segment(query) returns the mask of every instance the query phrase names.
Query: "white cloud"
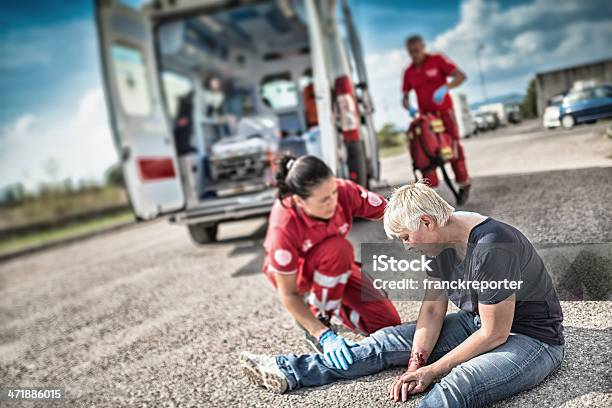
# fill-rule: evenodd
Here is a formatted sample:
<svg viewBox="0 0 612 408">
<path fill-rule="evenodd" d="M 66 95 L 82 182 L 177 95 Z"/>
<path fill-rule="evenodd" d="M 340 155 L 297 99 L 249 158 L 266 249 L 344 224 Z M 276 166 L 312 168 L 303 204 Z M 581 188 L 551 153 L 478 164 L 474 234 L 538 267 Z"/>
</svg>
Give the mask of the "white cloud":
<svg viewBox="0 0 612 408">
<path fill-rule="evenodd" d="M 576 1 L 536 0 L 531 3 L 506 9 L 502 9 L 497 1 L 467 0 L 461 4 L 459 21 L 455 26 L 437 36 L 427 47 L 431 52 L 443 52 L 456 62 L 468 75 L 468 82 L 461 87 L 459 91 L 467 94 L 469 102 L 482 100 L 476 47 L 483 44 L 481 60 L 489 96 L 519 92 L 525 92 L 528 81 L 536 72 L 595 60 L 612 56 L 612 12 L 607 1 L 595 0 L 584 2 Z M 400 93 L 402 70 L 410 63 L 404 49 L 397 49 L 381 54 L 369 54 L 366 61 L 374 100 L 377 106 L 376 122 L 378 126 L 390 121 L 403 128 L 408 120 L 400 105 Z"/>
<path fill-rule="evenodd" d="M 19 135 L 29 132 L 36 121 L 36 117 L 32 114 L 25 114 L 16 120 L 14 128 L 14 132 Z"/>
<path fill-rule="evenodd" d="M 370 88 L 375 106 L 375 123 L 378 128 L 388 122 L 394 123 L 405 128 L 408 121 L 408 117 L 401 107 L 401 85 L 402 74 L 404 69 L 408 63 L 408 57 L 403 49 L 400 49 L 378 54 L 368 54 L 366 57 L 366 63 Z"/>
<path fill-rule="evenodd" d="M 552 0 L 536 0 L 532 3 L 502 10 L 497 2 L 481 0 L 468 0 L 461 5 L 460 20 L 456 26 L 437 37 L 431 45 L 431 49 L 442 50 L 457 61 L 468 72 L 478 73 L 476 50 L 479 44 L 483 44 L 482 64 L 485 74 L 493 80 L 537 70 L 546 69 L 612 56 L 612 52 L 606 44 L 612 43 L 612 14 L 606 1 L 595 0 L 586 2 L 572 1 L 560 2 Z"/>
<path fill-rule="evenodd" d="M 94 88 L 86 91 L 79 100 L 73 112 L 60 117 L 48 117 L 26 114 L 17 119 L 14 124 L 3 128 L 0 137 L 0 161 L 3 167 L 0 173 L 0 186 L 20 181 L 25 184 L 27 188 L 32 189 L 41 181 L 49 181 L 49 176 L 43 168 L 43 163 L 55 158 L 60 164 L 58 174 L 59 179 L 70 177 L 77 180 L 83 178 L 100 180 L 106 169 L 118 160 L 114 148 L 108 123 L 104 96 L 101 88 Z"/>
</svg>

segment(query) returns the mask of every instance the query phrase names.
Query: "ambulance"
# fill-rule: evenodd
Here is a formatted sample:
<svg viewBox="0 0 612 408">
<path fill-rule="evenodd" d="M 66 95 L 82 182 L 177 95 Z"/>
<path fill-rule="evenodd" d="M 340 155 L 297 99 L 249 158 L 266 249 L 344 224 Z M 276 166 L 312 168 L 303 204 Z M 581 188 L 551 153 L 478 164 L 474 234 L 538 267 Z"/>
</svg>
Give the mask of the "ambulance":
<svg viewBox="0 0 612 408">
<path fill-rule="evenodd" d="M 97 27 L 105 93 L 114 140 L 122 166 L 131 206 L 138 221 L 166 217 L 171 223 L 186 225 L 195 244 L 215 242 L 219 223 L 267 215 L 276 196 L 272 184 L 276 158 L 285 153 L 314 154 L 323 159 L 338 177 L 349 178 L 365 186 L 380 179 L 378 147 L 363 52 L 347 0 L 152 0 L 99 0 L 95 2 Z M 177 130 L 181 125 L 188 130 L 188 139 L 179 139 Z"/>
</svg>

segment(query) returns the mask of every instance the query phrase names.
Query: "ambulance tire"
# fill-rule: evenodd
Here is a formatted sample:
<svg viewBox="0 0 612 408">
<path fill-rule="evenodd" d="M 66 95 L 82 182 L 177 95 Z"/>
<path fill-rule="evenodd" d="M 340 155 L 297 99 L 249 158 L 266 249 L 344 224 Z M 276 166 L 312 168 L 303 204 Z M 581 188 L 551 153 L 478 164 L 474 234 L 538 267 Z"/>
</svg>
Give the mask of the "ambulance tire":
<svg viewBox="0 0 612 408">
<path fill-rule="evenodd" d="M 218 224 L 210 224 L 200 223 L 198 224 L 192 224 L 188 225 L 189 233 L 193 242 L 198 245 L 202 245 L 218 241 L 217 240 Z"/>
<path fill-rule="evenodd" d="M 347 161 L 349 172 L 349 178 L 362 186 L 368 188 L 368 181 L 367 160 L 364 143 L 360 140 L 352 142 L 345 142 L 348 155 Z M 354 173 L 356 177 L 351 177 L 350 174 L 352 174 Z"/>
</svg>

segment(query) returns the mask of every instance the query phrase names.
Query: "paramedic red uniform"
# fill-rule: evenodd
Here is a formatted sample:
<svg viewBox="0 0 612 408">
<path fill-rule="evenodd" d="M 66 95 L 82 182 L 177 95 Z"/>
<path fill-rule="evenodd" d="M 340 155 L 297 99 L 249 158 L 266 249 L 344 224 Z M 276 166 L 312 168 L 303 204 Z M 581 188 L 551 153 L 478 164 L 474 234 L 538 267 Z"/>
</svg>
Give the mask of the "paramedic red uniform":
<svg viewBox="0 0 612 408">
<path fill-rule="evenodd" d="M 447 84 L 447 77 L 458 68 L 449 58 L 441 54 L 427 54 L 421 66 L 412 64 L 405 70 L 403 78 L 402 92 L 407 93 L 414 88 L 416 93 L 420 113 L 436 113 L 442 120 L 446 130 L 451 136 L 455 142 L 455 159 L 450 162 L 458 184 L 464 185 L 469 183 L 469 177 L 466 166 L 463 148 L 459 139 L 459 135 L 450 94 L 446 94 L 441 104 L 436 104 L 433 98 L 434 93 L 439 87 Z M 422 173 L 423 177 L 429 179 L 431 187 L 435 187 L 439 184 L 436 169 Z"/>
<path fill-rule="evenodd" d="M 352 225 L 353 216 L 374 220 L 382 218 L 387 201 L 381 196 L 366 190 L 350 180 L 337 179 L 338 199 L 335 215 L 327 222 L 314 219 L 306 215 L 297 207 L 293 205 L 290 196 L 283 200 L 284 207 L 278 199 L 272 207 L 264 245 L 265 255 L 263 270 L 268 279 L 276 286 L 275 274 L 296 275 L 298 291 L 304 295 L 314 314 L 320 313 L 327 316 L 337 315 L 347 327 L 364 334 L 369 334 L 381 328 L 401 324 L 400 318 L 395 308 L 382 292 L 374 288 L 370 279 L 361 274 L 360 265 L 355 262 L 352 244 L 346 238 Z"/>
</svg>

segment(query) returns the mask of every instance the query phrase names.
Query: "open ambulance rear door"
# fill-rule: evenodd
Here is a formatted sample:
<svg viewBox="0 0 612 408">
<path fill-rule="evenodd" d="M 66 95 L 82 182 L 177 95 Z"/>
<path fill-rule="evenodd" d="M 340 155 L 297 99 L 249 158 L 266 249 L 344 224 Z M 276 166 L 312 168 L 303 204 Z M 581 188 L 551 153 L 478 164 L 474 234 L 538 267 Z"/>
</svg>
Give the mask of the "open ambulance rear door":
<svg viewBox="0 0 612 408">
<path fill-rule="evenodd" d="M 363 136 L 369 160 L 370 175 L 372 179 L 379 180 L 380 176 L 380 172 L 379 151 L 377 137 L 373 122 L 373 106 L 368 85 L 367 73 L 365 65 L 365 60 L 357 28 L 355 26 L 351 11 L 347 0 L 342 0 L 341 4 L 343 17 L 348 37 L 348 41 L 355 65 L 359 82 L 358 85 L 361 89 L 362 108 L 360 112 L 364 115 L 366 132 Z"/>
<path fill-rule="evenodd" d="M 128 193 L 133 210 L 139 219 L 151 219 L 183 208 L 185 199 L 183 194 L 172 132 L 166 117 L 160 92 L 151 24 L 143 12 L 126 6 L 115 0 L 96 0 L 95 5 L 100 51 L 106 98 L 112 130 L 123 169 Z"/>
</svg>

